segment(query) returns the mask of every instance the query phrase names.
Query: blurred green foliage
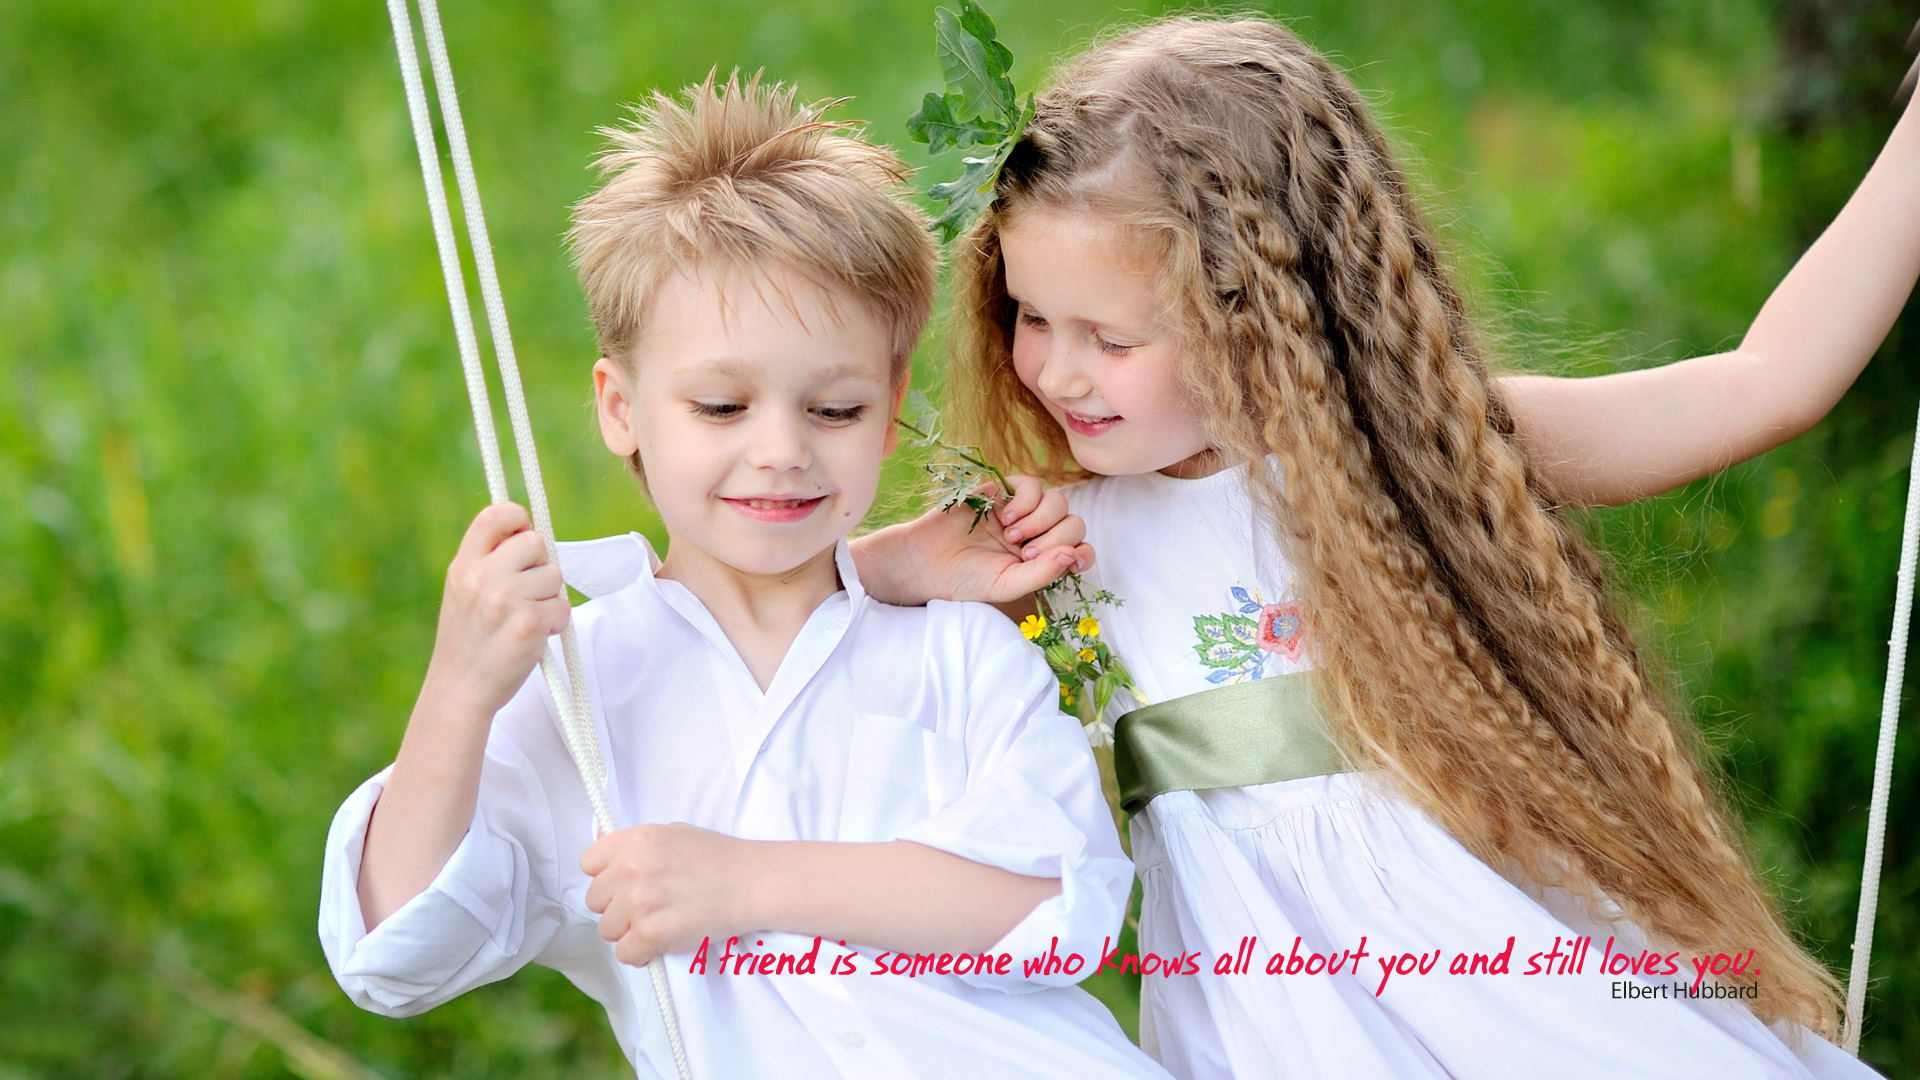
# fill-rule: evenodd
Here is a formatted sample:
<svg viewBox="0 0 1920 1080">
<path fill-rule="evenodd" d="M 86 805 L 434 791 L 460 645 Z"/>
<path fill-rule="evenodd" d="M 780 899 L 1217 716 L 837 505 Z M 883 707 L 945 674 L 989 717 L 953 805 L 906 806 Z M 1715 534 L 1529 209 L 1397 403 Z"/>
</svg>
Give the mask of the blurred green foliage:
<svg viewBox="0 0 1920 1080">
<path fill-rule="evenodd" d="M 441 575 L 465 523 L 485 498 L 384 17 L 378 5 L 289 0 L 13 0 L 0 6 L 0 936 L 0 1077 L 343 1076 L 588 1077 L 626 1074 L 599 1009 L 550 972 L 532 971 L 404 1023 L 361 1014 L 332 985 L 313 934 L 322 837 L 337 802 L 392 755 L 429 652 Z M 1302 2 L 1278 12 L 1352 72 L 1402 142 L 1482 311 L 1514 366 L 1582 373 L 1640 365 L 1729 346 L 1796 255 L 1840 206 L 1890 128 L 1906 14 L 1854 0 Z M 1848 959 L 1920 354 L 1910 318 L 1830 419 L 1787 448 L 1664 498 L 1592 516 L 1646 635 L 1721 758 L 1754 841 L 1808 942 L 1837 967 Z M 444 12 L 560 534 L 579 538 L 656 524 L 588 426 L 591 332 L 558 239 L 603 125 L 638 95 L 736 65 L 796 81 L 807 96 L 849 96 L 877 139 L 904 147 L 904 120 L 940 79 L 931 54 L 931 4 L 897 0 L 791 4 L 503 0 Z M 1899 758 L 1865 1057 L 1896 1074 L 1920 1070 L 1913 737 Z M 1064 1 L 992 5 L 1023 91 L 1098 32 L 1156 10 Z M 904 459 L 887 473 L 894 514 L 912 508 L 918 483 Z M 1133 987 L 1096 984 L 1130 1026 Z M 937 382 L 938 335 L 920 356 L 921 381 Z"/>
</svg>

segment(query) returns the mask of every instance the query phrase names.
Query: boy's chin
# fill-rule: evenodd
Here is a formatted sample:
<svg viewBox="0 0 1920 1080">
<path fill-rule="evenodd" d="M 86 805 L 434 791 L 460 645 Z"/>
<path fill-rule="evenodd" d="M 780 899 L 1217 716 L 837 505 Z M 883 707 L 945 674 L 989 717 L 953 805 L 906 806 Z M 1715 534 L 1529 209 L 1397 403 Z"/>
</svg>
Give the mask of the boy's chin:
<svg viewBox="0 0 1920 1080">
<path fill-rule="evenodd" d="M 843 533 L 826 536 L 766 538 L 747 536 L 670 536 L 670 545 L 680 547 L 683 562 L 691 555 L 742 575 L 759 578 L 787 579 L 817 563 L 829 574 L 833 574 L 832 553 Z"/>
</svg>

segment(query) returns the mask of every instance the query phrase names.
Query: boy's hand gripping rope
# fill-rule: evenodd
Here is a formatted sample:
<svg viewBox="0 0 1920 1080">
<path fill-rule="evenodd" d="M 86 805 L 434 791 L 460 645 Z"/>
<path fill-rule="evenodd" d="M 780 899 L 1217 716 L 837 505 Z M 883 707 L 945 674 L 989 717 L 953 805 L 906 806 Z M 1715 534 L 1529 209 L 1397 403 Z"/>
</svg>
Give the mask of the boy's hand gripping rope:
<svg viewBox="0 0 1920 1080">
<path fill-rule="evenodd" d="M 418 0 L 448 143 L 533 521 L 545 544 L 549 560 L 558 566 L 558 555 L 518 370 L 435 0 Z M 453 231 L 406 0 L 387 0 L 432 222 L 491 499 L 497 503 L 509 498 L 456 241 Z M 616 828 L 606 794 L 606 775 L 572 623 L 561 634 L 564 671 L 549 650 L 542 655 L 541 670 L 557 708 L 568 749 L 582 777 L 595 819 L 596 835 L 608 834 Z M 647 965 L 680 1080 L 692 1080 L 662 957 L 655 957 Z"/>
</svg>

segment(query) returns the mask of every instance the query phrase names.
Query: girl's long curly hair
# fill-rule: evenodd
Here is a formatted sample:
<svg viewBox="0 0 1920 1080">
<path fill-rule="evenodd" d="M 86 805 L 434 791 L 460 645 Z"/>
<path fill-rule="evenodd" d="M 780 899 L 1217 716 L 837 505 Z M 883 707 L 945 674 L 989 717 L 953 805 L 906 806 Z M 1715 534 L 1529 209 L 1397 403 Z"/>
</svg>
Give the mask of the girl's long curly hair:
<svg viewBox="0 0 1920 1080">
<path fill-rule="evenodd" d="M 1286 29 L 1266 21 L 1168 18 L 1098 45 L 1060 73 L 998 179 L 995 203 L 960 245 L 953 402 L 970 438 L 994 458 L 1057 479 L 1077 477 L 1064 435 L 1015 375 L 999 229 L 1032 210 L 1092 213 L 1150 244 L 1159 257 L 1163 323 L 1183 346 L 1182 380 L 1226 463 L 1277 460 L 1281 469 L 1249 468 L 1253 496 L 1292 550 L 1311 604 L 1312 652 L 1351 759 L 1389 771 L 1412 799 L 1480 858 L 1582 898 L 1597 916 L 1626 914 L 1666 945 L 1698 954 L 1754 952 L 1755 1013 L 1765 1021 L 1787 1018 L 1833 1037 L 1838 984 L 1788 933 L 1700 761 L 1691 725 L 1672 718 L 1649 683 L 1628 630 L 1607 604 L 1598 562 L 1531 475 L 1426 220 L 1414 204 L 1393 153 L 1349 80 Z"/>
</svg>

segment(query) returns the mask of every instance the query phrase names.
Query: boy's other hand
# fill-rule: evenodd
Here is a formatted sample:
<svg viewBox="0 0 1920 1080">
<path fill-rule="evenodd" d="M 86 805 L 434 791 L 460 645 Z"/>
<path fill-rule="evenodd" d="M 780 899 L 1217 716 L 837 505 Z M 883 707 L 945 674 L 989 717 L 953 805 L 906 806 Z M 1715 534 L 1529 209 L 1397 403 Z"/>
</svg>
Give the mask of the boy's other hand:
<svg viewBox="0 0 1920 1080">
<path fill-rule="evenodd" d="M 559 567 L 549 561 L 544 541 L 531 528 L 527 512 L 517 504 L 502 501 L 484 508 L 470 525 L 448 570 L 433 655 L 426 680 L 429 686 L 489 717 L 510 700 L 539 660 L 548 637 L 565 628 L 571 612 Z"/>
<path fill-rule="evenodd" d="M 944 512 L 932 509 L 915 520 L 863 537 L 856 547 L 863 583 L 878 600 L 898 604 L 921 604 L 930 599 L 964 600 L 1003 604 L 1020 601 L 1071 571 L 1091 567 L 1095 553 L 1085 541 L 1085 521 L 1068 512 L 1065 497 L 1031 476 L 1011 476 L 1012 498 L 974 526 L 972 512 L 963 506 Z M 997 485 L 988 484 L 981 492 L 998 499 Z"/>
<path fill-rule="evenodd" d="M 616 943 L 616 959 L 638 967 L 665 953 L 694 946 L 702 937 L 724 937 L 753 930 L 745 903 L 752 894 L 753 876 L 749 842 L 684 823 L 636 826 L 605 835 L 584 851 L 579 866 L 594 879 L 585 896 L 588 908 L 601 916 L 599 931 L 603 939 Z"/>
</svg>

